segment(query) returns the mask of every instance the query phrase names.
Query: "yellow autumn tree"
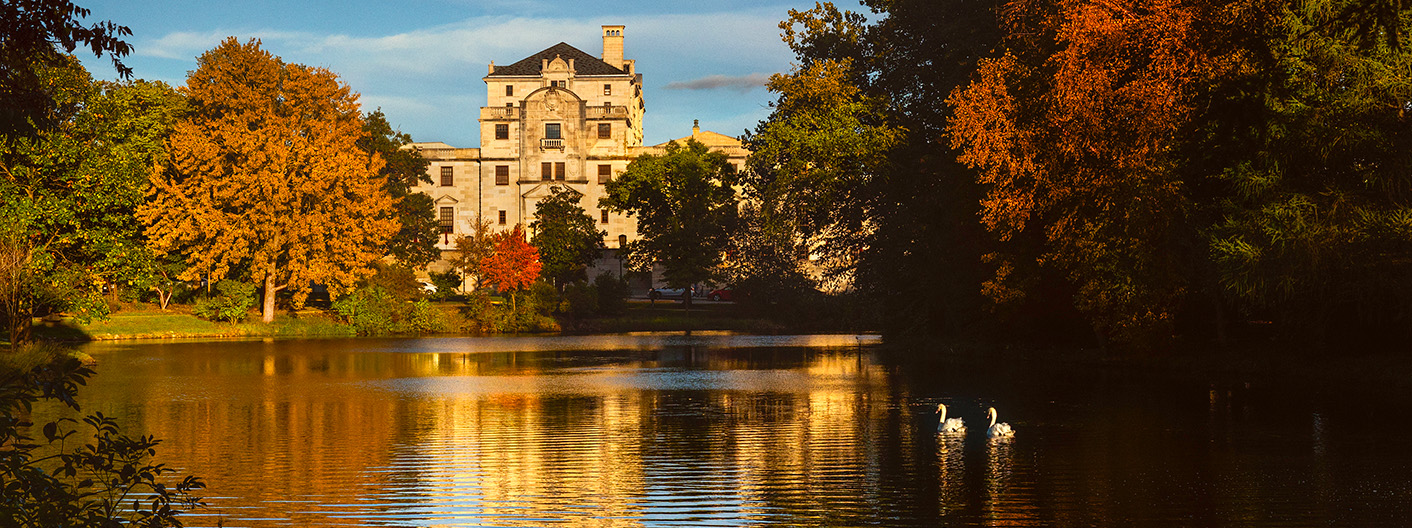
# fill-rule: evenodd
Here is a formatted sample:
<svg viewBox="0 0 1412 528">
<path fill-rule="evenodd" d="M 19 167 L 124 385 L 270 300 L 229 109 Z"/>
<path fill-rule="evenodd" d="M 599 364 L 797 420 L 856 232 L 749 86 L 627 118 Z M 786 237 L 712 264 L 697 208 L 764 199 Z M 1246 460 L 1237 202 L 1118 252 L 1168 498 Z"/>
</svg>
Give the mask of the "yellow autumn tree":
<svg viewBox="0 0 1412 528">
<path fill-rule="evenodd" d="M 190 111 L 175 127 L 170 138 L 171 165 L 153 177 L 153 193 L 138 213 L 156 250 L 185 257 L 189 265 L 182 279 L 250 278 L 263 290 L 262 321 L 273 321 L 275 293 L 289 288 L 297 306 L 306 299 L 311 283 L 327 284 L 333 294 L 348 290 L 368 271 L 368 264 L 381 256 L 381 247 L 398 228 L 390 199 L 377 175 L 384 161 L 359 149 L 355 142 L 363 135 L 357 95 L 326 69 L 286 63 L 263 49 L 256 39 L 243 44 L 232 37 L 201 56 L 182 91 L 189 99 Z"/>
</svg>

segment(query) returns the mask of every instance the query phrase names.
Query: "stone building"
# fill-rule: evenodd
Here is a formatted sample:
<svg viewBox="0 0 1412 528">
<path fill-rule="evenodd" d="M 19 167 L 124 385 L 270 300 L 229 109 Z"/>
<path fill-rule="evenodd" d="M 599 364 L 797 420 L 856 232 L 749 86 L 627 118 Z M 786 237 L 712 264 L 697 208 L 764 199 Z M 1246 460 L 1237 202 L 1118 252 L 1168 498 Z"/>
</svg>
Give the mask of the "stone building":
<svg viewBox="0 0 1412 528">
<path fill-rule="evenodd" d="M 636 155 L 659 152 L 664 145 L 643 146 L 643 117 L 645 110 L 642 75 L 636 71 L 634 61 L 624 59 L 624 25 L 602 25 L 602 56 L 595 57 L 562 42 L 512 64 L 499 67 L 492 62 L 484 79 L 488 95 L 479 115 L 480 148 L 459 148 L 436 142 L 412 144 L 430 163 L 428 170 L 432 182 L 414 188 L 433 198 L 443 234 L 438 246 L 444 250 L 453 249 L 455 238 L 469 233 L 478 217 L 491 222 L 493 230 L 533 222 L 536 204 L 558 186 L 568 186 L 584 195 L 581 205 L 608 234 L 604 242 L 611 251 L 637 236 L 635 219 L 597 208 L 606 183 L 622 172 Z M 744 167 L 746 152 L 737 139 L 692 127 L 692 136 L 709 147 L 725 152 L 738 169 Z M 605 259 L 617 260 L 610 250 Z"/>
</svg>

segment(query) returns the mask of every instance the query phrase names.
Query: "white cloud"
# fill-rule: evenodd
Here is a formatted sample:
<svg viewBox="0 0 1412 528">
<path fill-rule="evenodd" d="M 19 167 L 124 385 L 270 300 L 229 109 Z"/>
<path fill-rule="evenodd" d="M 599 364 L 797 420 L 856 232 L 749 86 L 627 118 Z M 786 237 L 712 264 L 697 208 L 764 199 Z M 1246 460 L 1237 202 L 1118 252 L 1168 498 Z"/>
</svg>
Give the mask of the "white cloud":
<svg viewBox="0 0 1412 528">
<path fill-rule="evenodd" d="M 739 76 L 711 75 L 691 80 L 670 82 L 663 87 L 667 90 L 730 90 L 742 92 L 747 92 L 753 89 L 764 87 L 771 74 L 761 73 L 753 73 Z"/>
</svg>

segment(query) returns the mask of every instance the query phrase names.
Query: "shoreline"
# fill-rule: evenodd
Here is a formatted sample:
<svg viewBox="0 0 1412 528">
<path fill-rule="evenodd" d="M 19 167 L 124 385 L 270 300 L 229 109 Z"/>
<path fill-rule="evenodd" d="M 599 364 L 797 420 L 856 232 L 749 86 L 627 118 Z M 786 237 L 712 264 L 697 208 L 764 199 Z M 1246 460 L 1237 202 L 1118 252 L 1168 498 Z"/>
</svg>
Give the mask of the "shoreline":
<svg viewBox="0 0 1412 528">
<path fill-rule="evenodd" d="M 64 343 L 125 340 L 359 337 L 356 328 L 324 310 L 314 309 L 278 313 L 272 323 L 262 323 L 253 315 L 238 323 L 208 321 L 192 315 L 186 306 L 175 306 L 163 311 L 146 305 L 126 306 L 105 318 L 82 323 L 67 315 L 59 320 L 36 320 L 32 332 L 36 339 Z M 696 304 L 689 313 L 682 304 L 669 301 L 648 302 L 634 300 L 622 314 L 576 318 L 560 314 L 553 317 L 561 330 L 556 331 L 520 334 L 541 335 L 584 335 L 638 332 L 721 331 L 757 334 L 869 332 L 857 329 L 810 327 L 783 324 L 763 318 L 742 314 L 730 303 Z M 516 335 L 468 331 L 459 325 L 466 322 L 459 313 L 460 303 L 439 303 L 434 307 L 457 329 L 442 332 L 382 334 L 370 337 L 426 337 Z"/>
</svg>

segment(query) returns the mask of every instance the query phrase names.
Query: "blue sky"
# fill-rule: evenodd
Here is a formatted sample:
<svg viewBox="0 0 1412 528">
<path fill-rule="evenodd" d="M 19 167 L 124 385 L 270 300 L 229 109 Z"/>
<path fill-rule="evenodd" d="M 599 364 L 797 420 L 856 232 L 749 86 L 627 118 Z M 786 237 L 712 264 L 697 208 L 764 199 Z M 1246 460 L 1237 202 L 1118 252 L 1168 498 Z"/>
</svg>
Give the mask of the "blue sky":
<svg viewBox="0 0 1412 528">
<path fill-rule="evenodd" d="M 125 61 L 137 77 L 182 86 L 197 57 L 229 36 L 261 39 L 264 48 L 287 61 L 327 67 L 360 94 L 365 110 L 381 107 L 391 123 L 418 141 L 442 141 L 458 147 L 478 147 L 477 110 L 485 104 L 487 63 L 507 65 L 562 41 L 598 57 L 601 53 L 600 25 L 625 24 L 625 58 L 636 60 L 637 71 L 643 74 L 647 110 L 644 123 L 648 145 L 690 134 L 692 119 L 700 119 L 702 128 L 736 137 L 767 116 L 771 94 L 761 86 L 769 74 L 789 70 L 793 55 L 780 39 L 777 25 L 791 9 L 812 9 L 813 1 L 662 1 L 638 4 L 599 1 L 557 2 L 534 0 L 322 1 L 76 0 L 92 12 L 85 22 L 109 20 L 132 29 L 133 52 Z M 109 62 L 80 55 L 96 78 L 115 77 Z M 862 8 L 845 0 L 839 7 L 857 11 Z"/>
</svg>

